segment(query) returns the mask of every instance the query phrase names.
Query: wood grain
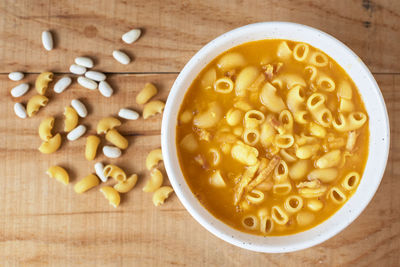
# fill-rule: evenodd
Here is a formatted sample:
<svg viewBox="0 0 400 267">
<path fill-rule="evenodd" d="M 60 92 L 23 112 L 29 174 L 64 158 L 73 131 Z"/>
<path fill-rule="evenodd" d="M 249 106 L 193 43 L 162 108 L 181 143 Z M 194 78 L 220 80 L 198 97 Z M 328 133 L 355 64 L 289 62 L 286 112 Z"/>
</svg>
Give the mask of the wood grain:
<svg viewBox="0 0 400 267">
<path fill-rule="evenodd" d="M 399 19 L 400 15 L 400 1 L 386 0 L 375 1 L 369 0 L 351 0 L 329 1 L 307 0 L 292 1 L 288 0 L 256 1 L 227 0 L 217 1 L 210 0 L 198 1 L 160 1 L 156 0 L 138 1 L 85 1 L 20 1 L 6 0 L 0 2 L 0 72 L 8 72 L 12 70 L 39 72 L 50 68 L 54 71 L 66 72 L 76 56 L 89 55 L 97 59 L 97 69 L 109 72 L 178 72 L 196 51 L 208 42 L 225 32 L 240 26 L 261 21 L 271 21 L 275 20 L 297 22 L 318 28 L 334 36 L 345 43 L 359 55 L 375 73 L 400 73 L 400 48 L 398 44 L 400 33 Z M 121 35 L 133 27 L 143 28 L 144 33 L 137 43 L 130 45 L 124 44 L 121 39 Z M 111 55 L 114 49 L 122 49 L 135 58 L 135 63 L 127 66 L 115 63 Z M 54 33 L 56 50 L 46 53 L 41 44 L 41 32 L 48 29 Z"/>
<path fill-rule="evenodd" d="M 400 259 L 400 179 L 400 48 L 398 44 L 400 33 L 400 2 L 388 0 L 319 1 L 315 0 L 229 1 L 155 1 L 85 1 L 16 1 L 0 1 L 0 171 L 0 266 L 198 266 L 398 266 Z M 125 122 L 119 130 L 129 138 L 130 145 L 121 159 L 109 160 L 100 155 L 97 160 L 116 163 L 131 173 L 139 173 L 139 183 L 133 191 L 123 196 L 121 206 L 117 209 L 112 208 L 96 188 L 82 195 L 74 194 L 73 183 L 93 171 L 93 163 L 84 159 L 84 137 L 72 143 L 65 140 L 60 150 L 51 156 L 42 155 L 36 150 L 41 142 L 37 134 L 37 128 L 41 119 L 51 115 L 56 117 L 55 131 L 62 131 L 63 108 L 74 98 L 81 99 L 88 107 L 90 115 L 81 121 L 93 134 L 97 120 L 104 116 L 116 115 L 120 107 L 130 107 L 140 112 L 143 108 L 135 104 L 134 97 L 146 82 L 154 82 L 160 90 L 157 99 L 165 100 L 177 74 L 190 57 L 203 45 L 224 32 L 249 23 L 269 20 L 292 21 L 313 26 L 334 35 L 355 51 L 373 71 L 385 98 L 391 122 L 391 150 L 385 175 L 374 198 L 360 217 L 341 233 L 320 245 L 303 251 L 285 254 L 264 254 L 251 252 L 235 247 L 220 240 L 204 229 L 191 217 L 174 194 L 160 209 L 152 206 L 151 195 L 140 190 L 148 177 L 144 164 L 146 153 L 160 145 L 161 116 L 143 120 Z M 14 100 L 8 92 L 18 83 L 7 80 L 6 73 L 17 70 L 28 72 L 25 80 L 32 85 L 38 71 L 49 70 L 66 73 L 75 56 L 90 55 L 96 59 L 96 69 L 108 72 L 108 80 L 117 93 L 110 99 L 74 84 L 60 96 L 50 92 L 50 103 L 33 118 L 24 120 L 18 119 L 13 112 L 14 101 L 26 102 L 34 93 L 33 89 L 25 96 Z M 66 187 L 51 179 L 44 172 L 53 163 L 62 165 L 71 173 L 71 185 Z M 121 34 L 133 27 L 145 29 L 142 38 L 134 45 L 126 45 L 120 40 Z M 41 31 L 51 28 L 55 37 L 56 50 L 45 52 L 40 41 Z M 131 65 L 123 66 L 111 58 L 112 49 L 123 49 L 136 59 Z M 63 76 L 57 73 L 56 80 Z"/>
<path fill-rule="evenodd" d="M 133 103 L 132 98 L 146 81 L 154 81 L 161 88 L 160 99 L 164 99 L 176 75 L 115 75 L 110 77 L 112 84 L 119 89 L 114 97 L 106 99 L 75 84 L 61 95 L 52 95 L 50 104 L 35 117 L 27 120 L 16 119 L 12 109 L 12 100 L 4 89 L 12 87 L 14 83 L 7 80 L 5 75 L 0 75 L 0 88 L 4 88 L 0 100 L 0 148 L 3 168 L 0 168 L 0 220 L 0 261 L 10 266 L 15 264 L 64 266 L 76 264 L 110 266 L 124 265 L 147 266 L 165 265 L 200 266 L 241 266 L 245 263 L 254 266 L 266 265 L 273 266 L 307 266 L 321 265 L 336 266 L 343 265 L 394 266 L 399 262 L 400 236 L 400 195 L 396 192 L 399 187 L 400 133 L 396 126 L 400 125 L 400 111 L 397 107 L 400 102 L 400 75 L 375 75 L 386 100 L 391 121 L 392 137 L 391 152 L 388 166 L 380 188 L 370 204 L 357 220 L 341 233 L 321 245 L 303 251 L 286 254 L 264 254 L 251 252 L 234 247 L 220 240 L 205 230 L 191 217 L 174 195 L 158 210 L 151 205 L 151 194 L 142 193 L 141 188 L 148 177 L 144 164 L 146 152 L 160 145 L 160 115 L 148 122 L 128 123 L 124 126 L 124 133 L 129 135 L 130 146 L 121 159 L 110 161 L 100 155 L 99 160 L 116 163 L 127 169 L 128 173 L 137 172 L 140 177 L 138 185 L 131 193 L 124 195 L 119 209 L 110 207 L 97 188 L 80 195 L 74 194 L 72 185 L 66 187 L 47 177 L 44 172 L 51 164 L 59 164 L 70 170 L 72 183 L 93 171 L 93 163 L 85 160 L 83 155 L 85 138 L 72 142 L 64 142 L 62 148 L 52 156 L 41 155 L 37 150 L 40 141 L 36 131 L 40 119 L 51 114 L 59 119 L 65 106 L 74 97 L 82 98 L 90 107 L 90 115 L 83 120 L 92 133 L 98 117 L 114 114 L 119 107 Z M 35 75 L 28 75 L 27 80 L 35 79 Z M 140 107 L 131 106 L 140 111 Z M 57 123 L 57 129 L 63 124 Z"/>
</svg>

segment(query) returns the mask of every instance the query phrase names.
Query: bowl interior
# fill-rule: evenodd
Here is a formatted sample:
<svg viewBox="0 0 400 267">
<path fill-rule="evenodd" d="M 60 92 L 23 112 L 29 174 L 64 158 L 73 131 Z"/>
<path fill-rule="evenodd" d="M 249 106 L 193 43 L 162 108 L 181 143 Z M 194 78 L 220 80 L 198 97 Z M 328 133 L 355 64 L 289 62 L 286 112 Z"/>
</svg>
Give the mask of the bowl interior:
<svg viewBox="0 0 400 267">
<path fill-rule="evenodd" d="M 287 252 L 307 248 L 325 241 L 339 232 L 357 218 L 372 198 L 380 183 L 387 161 L 389 145 L 389 125 L 387 113 L 383 97 L 375 80 L 360 58 L 342 43 L 328 34 L 307 26 L 292 23 L 280 22 L 264 22 L 245 26 L 224 34 L 204 46 L 186 65 L 176 80 L 171 90 L 164 113 L 162 127 L 162 144 L 164 160 L 167 172 L 172 185 L 181 202 L 194 218 L 208 230 L 220 238 L 234 245 L 255 251 L 264 252 Z M 186 91 L 201 70 L 213 59 L 226 50 L 243 43 L 262 39 L 285 39 L 307 43 L 325 52 L 341 66 L 353 80 L 358 88 L 366 107 L 368 113 L 370 134 L 369 155 L 363 176 L 356 192 L 337 213 L 321 224 L 307 231 L 292 235 L 286 236 L 263 237 L 240 232 L 228 226 L 211 215 L 198 201 L 193 195 L 182 174 L 177 156 L 176 143 L 176 131 L 177 115 Z"/>
</svg>

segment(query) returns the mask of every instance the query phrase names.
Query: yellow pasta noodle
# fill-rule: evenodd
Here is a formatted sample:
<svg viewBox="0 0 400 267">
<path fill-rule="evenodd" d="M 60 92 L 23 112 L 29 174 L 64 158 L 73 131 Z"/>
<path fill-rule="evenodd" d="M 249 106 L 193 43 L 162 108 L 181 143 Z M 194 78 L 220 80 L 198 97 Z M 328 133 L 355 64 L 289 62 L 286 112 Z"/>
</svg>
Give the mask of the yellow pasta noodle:
<svg viewBox="0 0 400 267">
<path fill-rule="evenodd" d="M 28 100 L 28 101 L 26 110 L 29 117 L 31 117 L 37 113 L 41 107 L 42 107 L 46 106 L 48 102 L 48 98 L 42 95 L 36 95 L 32 97 Z"/>
<path fill-rule="evenodd" d="M 85 154 L 85 158 L 90 161 L 95 159 L 97 152 L 98 147 L 100 143 L 100 138 L 94 135 L 91 135 L 87 137 L 86 141 Z"/>
<path fill-rule="evenodd" d="M 246 91 L 258 77 L 260 73 L 260 71 L 257 67 L 253 66 L 249 66 L 241 70 L 235 81 L 235 92 L 237 96 L 244 96 L 246 95 Z"/>
<path fill-rule="evenodd" d="M 297 43 L 293 50 L 293 55 L 294 59 L 301 62 L 305 60 L 307 57 L 309 53 L 309 49 L 310 50 L 308 45 L 303 43 Z"/>
<path fill-rule="evenodd" d="M 146 158 L 146 167 L 149 171 L 153 168 L 157 166 L 159 162 L 163 160 L 163 157 L 161 148 L 157 148 L 159 149 L 155 149 L 151 151 L 150 151 Z"/>
<path fill-rule="evenodd" d="M 353 171 L 353 172 L 348 173 L 344 178 L 341 184 L 343 188 L 349 191 L 354 190 L 358 185 L 360 180 L 360 176 L 359 173 Z"/>
<path fill-rule="evenodd" d="M 49 72 L 41 72 L 43 73 L 39 74 L 37 78 L 36 77 L 35 86 L 37 91 L 40 95 L 44 95 L 46 92 L 48 88 L 48 84 L 53 80 L 53 73 Z"/>
<path fill-rule="evenodd" d="M 103 175 L 108 178 L 108 177 L 112 177 L 115 180 L 119 182 L 127 181 L 126 180 L 126 175 L 124 171 L 119 167 L 115 165 L 111 164 L 107 165 L 106 165 L 103 170 Z"/>
<path fill-rule="evenodd" d="M 138 94 L 136 97 L 136 103 L 139 104 L 144 104 L 148 102 L 152 97 L 156 95 L 158 91 L 156 87 L 151 83 L 146 83 L 144 87 Z"/>
<path fill-rule="evenodd" d="M 243 216 L 242 223 L 245 228 L 253 230 L 258 228 L 258 220 L 256 216 L 252 215 L 248 215 L 244 217 Z"/>
<path fill-rule="evenodd" d="M 69 176 L 67 171 L 63 168 L 59 166 L 50 166 L 46 172 L 51 178 L 54 178 L 65 185 L 68 185 L 69 181 Z"/>
<path fill-rule="evenodd" d="M 270 111 L 275 113 L 279 113 L 286 108 L 286 106 L 282 99 L 278 94 L 277 96 L 277 91 L 275 87 L 271 84 L 267 82 L 262 89 L 260 95 L 260 99 L 262 104 L 267 107 Z"/>
<path fill-rule="evenodd" d="M 153 197 L 152 199 L 153 203 L 155 206 L 159 206 L 163 204 L 164 202 L 170 195 L 173 191 L 173 189 L 169 186 L 163 186 L 158 189 L 153 193 Z"/>
<path fill-rule="evenodd" d="M 106 133 L 105 137 L 107 141 L 108 141 L 117 147 L 121 149 L 125 149 L 127 148 L 129 144 L 127 139 L 123 136 L 115 129 L 111 129 Z"/>
<path fill-rule="evenodd" d="M 39 134 L 40 138 L 44 141 L 48 141 L 52 136 L 52 135 L 51 131 L 54 125 L 54 117 L 48 117 L 44 119 L 43 119 L 40 124 L 39 127 Z"/>
<path fill-rule="evenodd" d="M 216 70 L 213 68 L 211 68 L 204 74 L 201 80 L 201 87 L 204 89 L 208 90 L 212 88 L 216 79 Z"/>
<path fill-rule="evenodd" d="M 315 66 L 320 67 L 324 67 L 328 65 L 329 61 L 327 56 L 320 52 L 316 51 L 315 51 L 310 54 L 310 58 L 309 63 Z"/>
<path fill-rule="evenodd" d="M 109 204 L 116 208 L 119 206 L 120 202 L 120 196 L 117 190 L 109 186 L 103 186 L 100 190 L 100 191 L 109 202 Z"/>
<path fill-rule="evenodd" d="M 161 114 L 164 109 L 165 105 L 165 103 L 161 101 L 157 100 L 149 102 L 146 104 L 145 105 L 143 111 L 143 118 L 146 119 L 147 119 L 157 114 Z"/>
<path fill-rule="evenodd" d="M 120 181 L 116 184 L 114 185 L 114 189 L 120 193 L 126 193 L 133 189 L 137 182 L 138 178 L 137 174 L 133 174 L 124 181 Z"/>
<path fill-rule="evenodd" d="M 162 186 L 163 180 L 163 176 L 161 172 L 157 168 L 153 168 L 150 172 L 150 178 L 146 184 L 143 188 L 143 191 L 146 192 L 153 192 L 155 191 Z"/>
<path fill-rule="evenodd" d="M 100 183 L 100 181 L 96 175 L 92 174 L 91 174 L 87 176 L 74 185 L 74 190 L 75 192 L 80 194 L 85 192 L 90 189 L 96 186 Z"/>
<path fill-rule="evenodd" d="M 105 117 L 100 120 L 97 125 L 97 134 L 105 134 L 110 130 L 115 128 L 121 125 L 121 121 L 113 117 Z"/>
<path fill-rule="evenodd" d="M 58 150 L 61 145 L 62 139 L 61 140 L 61 136 L 58 132 L 57 134 L 46 141 L 45 141 L 40 145 L 39 150 L 41 153 L 48 154 L 53 153 Z"/>
<path fill-rule="evenodd" d="M 223 56 L 222 56 L 217 64 L 218 67 L 223 71 L 227 71 L 241 67 L 245 65 L 246 63 L 246 61 L 242 54 L 236 53 L 228 53 Z"/>
<path fill-rule="evenodd" d="M 72 107 L 68 106 L 66 108 L 65 106 L 64 117 L 64 131 L 69 132 L 76 128 L 78 124 L 78 115 L 76 111 Z"/>
</svg>

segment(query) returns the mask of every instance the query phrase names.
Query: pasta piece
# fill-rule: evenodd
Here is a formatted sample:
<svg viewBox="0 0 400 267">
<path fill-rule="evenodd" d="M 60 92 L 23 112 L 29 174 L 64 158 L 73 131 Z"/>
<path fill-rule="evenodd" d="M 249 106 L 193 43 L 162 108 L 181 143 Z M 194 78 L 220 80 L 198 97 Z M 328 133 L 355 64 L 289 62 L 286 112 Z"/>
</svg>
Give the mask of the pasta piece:
<svg viewBox="0 0 400 267">
<path fill-rule="evenodd" d="M 48 98 L 42 95 L 36 95 L 32 97 L 28 100 L 28 101 L 26 110 L 29 117 L 31 117 L 37 113 L 40 108 L 46 106 L 49 100 L 48 99 Z"/>
<path fill-rule="evenodd" d="M 214 171 L 212 175 L 211 175 L 209 179 L 209 183 L 213 186 L 219 188 L 226 187 L 226 184 L 220 172 L 220 170 L 215 170 L 217 171 Z"/>
<path fill-rule="evenodd" d="M 322 156 L 315 162 L 315 166 L 322 169 L 325 168 L 329 168 L 337 166 L 341 161 L 341 151 L 337 149 L 326 153 Z"/>
<path fill-rule="evenodd" d="M 344 203 L 347 199 L 346 195 L 337 187 L 332 187 L 328 194 L 329 198 L 336 204 L 340 204 Z"/>
<path fill-rule="evenodd" d="M 260 217 L 260 231 L 265 234 L 267 234 L 271 233 L 274 229 L 274 223 L 271 217 L 269 216 L 263 216 L 265 217 Z"/>
<path fill-rule="evenodd" d="M 121 125 L 121 121 L 113 117 L 105 117 L 100 120 L 97 125 L 97 134 L 105 134 L 110 130 L 115 128 Z"/>
<path fill-rule="evenodd" d="M 163 204 L 173 191 L 173 189 L 169 186 L 163 186 L 158 189 L 153 193 L 153 197 L 152 199 L 153 203 L 155 206 L 159 206 Z"/>
<path fill-rule="evenodd" d="M 51 178 L 54 178 L 65 185 L 68 185 L 69 181 L 69 176 L 67 171 L 63 168 L 59 166 L 50 166 L 46 172 Z"/>
<path fill-rule="evenodd" d="M 221 119 L 223 115 L 221 106 L 216 102 L 211 102 L 208 106 L 207 110 L 196 115 L 193 120 L 193 124 L 198 127 L 201 128 L 205 128 L 203 129 L 214 127 Z"/>
<path fill-rule="evenodd" d="M 124 171 L 119 167 L 115 165 L 111 164 L 107 165 L 106 165 L 103 170 L 103 174 L 106 178 L 111 177 L 115 180 L 119 182 L 127 181 L 126 180 L 126 175 Z"/>
<path fill-rule="evenodd" d="M 277 52 L 277 56 L 281 59 L 285 59 L 286 60 L 290 58 L 292 54 L 292 50 L 289 47 L 286 41 L 282 41 L 278 46 Z"/>
<path fill-rule="evenodd" d="M 330 110 L 325 107 L 325 105 L 326 97 L 323 95 L 319 93 L 314 93 L 308 98 L 307 103 L 307 107 L 311 113 L 316 122 L 325 127 L 329 127 L 332 121 L 332 114 Z"/>
<path fill-rule="evenodd" d="M 245 143 L 251 146 L 254 146 L 259 142 L 260 138 L 260 134 L 258 130 L 256 129 L 245 129 L 243 133 L 243 139 Z"/>
<path fill-rule="evenodd" d="M 286 181 L 278 184 L 274 184 L 272 189 L 274 194 L 281 195 L 286 195 L 290 193 L 292 189 L 292 186 L 290 182 L 288 181 Z"/>
<path fill-rule="evenodd" d="M 309 128 L 310 134 L 319 138 L 325 138 L 327 133 L 326 129 L 323 127 L 313 122 L 312 121 L 309 125 Z"/>
<path fill-rule="evenodd" d="M 286 108 L 286 106 L 281 97 L 277 95 L 277 91 L 275 87 L 271 84 L 267 82 L 262 89 L 261 93 L 260 94 L 260 100 L 263 105 L 267 107 L 270 111 L 275 113 L 279 113 Z"/>
<path fill-rule="evenodd" d="M 108 141 L 117 147 L 121 149 L 125 149 L 127 148 L 129 144 L 127 139 L 123 136 L 115 129 L 111 129 L 106 133 L 105 137 L 107 141 Z"/>
<path fill-rule="evenodd" d="M 53 80 L 53 73 L 49 72 L 41 72 L 43 73 L 39 74 L 35 82 L 35 86 L 37 91 L 40 95 L 44 95 L 46 92 L 48 88 L 48 84 Z"/>
<path fill-rule="evenodd" d="M 248 166 L 255 165 L 257 162 L 257 158 L 259 153 L 257 149 L 251 146 L 247 145 L 240 141 L 237 141 L 235 145 L 233 146 L 231 151 L 232 157 L 233 158 L 242 163 Z"/>
<path fill-rule="evenodd" d="M 293 162 L 297 161 L 297 157 L 295 155 L 291 155 L 286 149 L 280 149 L 280 151 L 279 152 L 283 159 L 287 162 Z"/>
<path fill-rule="evenodd" d="M 284 160 L 280 160 L 280 161 L 277 165 L 274 170 L 274 179 L 277 183 L 282 182 L 287 180 L 289 171 L 287 164 Z"/>
<path fill-rule="evenodd" d="M 242 135 L 244 131 L 243 127 L 239 126 L 235 127 L 233 130 L 233 134 L 239 137 L 242 136 Z"/>
<path fill-rule="evenodd" d="M 85 154 L 85 158 L 90 161 L 95 159 L 97 152 L 98 147 L 100 143 L 100 138 L 94 135 L 91 135 L 87 137 L 86 141 Z"/>
<path fill-rule="evenodd" d="M 87 176 L 74 185 L 74 190 L 75 192 L 80 194 L 85 192 L 90 189 L 98 185 L 100 182 L 96 175 L 92 174 L 91 174 Z"/>
<path fill-rule="evenodd" d="M 335 90 L 336 86 L 335 82 L 330 77 L 323 73 L 321 73 L 318 78 L 317 81 L 317 88 L 324 92 L 332 92 Z"/>
<path fill-rule="evenodd" d="M 329 183 L 333 181 L 337 178 L 338 174 L 338 170 L 335 168 L 327 168 L 325 169 L 315 169 L 310 172 L 307 177 L 308 177 L 309 180 L 313 180 L 317 179 L 325 183 Z"/>
<path fill-rule="evenodd" d="M 265 197 L 263 192 L 262 192 L 258 190 L 254 189 L 246 195 L 246 200 L 251 203 L 254 204 L 259 204 L 264 201 Z"/>
<path fill-rule="evenodd" d="M 117 190 L 109 186 L 105 186 L 101 188 L 100 191 L 109 202 L 109 204 L 116 208 L 119 206 L 120 202 L 120 196 Z"/>
<path fill-rule="evenodd" d="M 284 225 L 288 222 L 289 218 L 287 214 L 283 209 L 278 206 L 274 205 L 271 210 L 272 218 L 276 224 L 280 225 Z"/>
<path fill-rule="evenodd" d="M 354 150 L 358 135 L 356 131 L 350 131 L 349 133 L 348 131 L 348 136 L 346 144 L 346 150 L 351 152 L 354 151 Z"/>
<path fill-rule="evenodd" d="M 161 101 L 157 100 L 149 102 L 146 104 L 145 105 L 143 111 L 143 118 L 146 119 L 147 119 L 157 114 L 161 114 L 163 112 L 165 105 L 165 103 Z"/>
<path fill-rule="evenodd" d="M 323 204 L 322 201 L 315 199 L 311 199 L 307 201 L 307 208 L 315 212 L 319 211 L 323 208 Z"/>
<path fill-rule="evenodd" d="M 281 148 L 287 148 L 291 147 L 294 143 L 294 139 L 292 135 L 288 134 L 279 134 L 275 136 L 274 144 L 278 147 Z"/>
<path fill-rule="evenodd" d="M 284 203 L 284 206 L 286 210 L 289 214 L 292 214 L 298 212 L 302 209 L 303 205 L 303 199 L 300 197 L 296 195 L 292 195 L 292 196 L 287 197 Z"/>
<path fill-rule="evenodd" d="M 39 134 L 40 138 L 44 141 L 48 141 L 52 136 L 52 135 L 51 131 L 54 125 L 54 117 L 48 117 L 44 119 L 43 119 L 40 124 L 39 127 Z"/>
<path fill-rule="evenodd" d="M 120 193 L 126 193 L 128 192 L 136 185 L 138 178 L 137 174 L 133 174 L 124 181 L 120 181 L 116 184 L 114 185 L 114 189 Z"/>
<path fill-rule="evenodd" d="M 296 181 L 301 180 L 306 176 L 309 170 L 310 166 L 310 162 L 307 160 L 299 160 L 289 167 L 289 176 L 291 179 Z"/>
<path fill-rule="evenodd" d="M 364 125 L 367 120 L 367 116 L 364 113 L 360 112 L 352 112 L 346 117 L 341 113 L 339 113 L 337 118 L 333 120 L 332 124 L 335 129 L 340 132 L 351 131 L 356 130 L 360 128 Z"/>
<path fill-rule="evenodd" d="M 69 132 L 76 128 L 78 124 L 78 115 L 76 111 L 72 107 L 68 106 L 66 108 L 65 106 L 64 117 L 64 131 Z"/>
<path fill-rule="evenodd" d="M 257 67 L 252 66 L 248 66 L 241 70 L 235 81 L 235 92 L 237 96 L 244 96 L 246 95 L 246 91 L 252 84 L 257 78 L 259 76 L 260 72 Z"/>
<path fill-rule="evenodd" d="M 265 118 L 264 114 L 261 112 L 257 110 L 251 110 L 247 111 L 244 117 L 245 127 L 248 128 L 255 128 L 257 127 L 264 122 Z"/>
<path fill-rule="evenodd" d="M 216 80 L 216 71 L 214 68 L 210 68 L 209 70 L 205 72 L 200 82 L 201 88 L 207 90 L 211 89 L 213 87 L 214 83 Z"/>
<path fill-rule="evenodd" d="M 352 101 L 344 98 L 342 98 L 341 100 L 340 98 L 339 108 L 339 112 L 343 113 L 347 113 L 355 111 L 354 110 L 354 105 Z"/>
<path fill-rule="evenodd" d="M 246 228 L 250 230 L 254 230 L 258 228 L 258 220 L 256 216 L 252 215 L 246 215 L 242 220 L 242 225 Z"/>
<path fill-rule="evenodd" d="M 287 96 L 287 105 L 289 109 L 293 114 L 302 110 L 305 104 L 306 99 L 305 98 L 305 92 L 303 87 L 298 85 L 289 90 Z"/>
<path fill-rule="evenodd" d="M 48 154 L 53 153 L 58 150 L 61 145 L 62 139 L 61 140 L 61 136 L 58 132 L 56 135 L 46 141 L 45 141 L 40 145 L 39 150 L 40 152 L 44 154 Z"/>
<path fill-rule="evenodd" d="M 310 56 L 309 63 L 315 66 L 319 67 L 323 67 L 327 66 L 329 62 L 328 57 L 324 54 L 318 51 L 315 51 L 310 54 Z"/>
<path fill-rule="evenodd" d="M 296 219 L 297 223 L 301 226 L 305 226 L 311 224 L 315 219 L 315 215 L 313 213 L 305 211 L 301 211 L 296 215 Z"/>
<path fill-rule="evenodd" d="M 146 158 L 146 167 L 149 171 L 158 165 L 159 162 L 163 160 L 163 157 L 161 148 L 157 149 L 155 149 L 149 152 L 149 153 Z"/>
<path fill-rule="evenodd" d="M 146 83 L 144 87 L 138 94 L 136 97 L 136 103 L 142 105 L 148 102 L 152 97 L 156 95 L 158 91 L 156 87 L 151 83 Z"/>
<path fill-rule="evenodd" d="M 260 87 L 264 82 L 266 78 L 264 73 L 260 73 L 256 79 L 254 81 L 247 89 L 248 91 L 252 91 L 253 93 L 258 94 Z M 272 79 L 272 76 L 271 77 Z"/>
<path fill-rule="evenodd" d="M 313 82 L 317 76 L 318 71 L 317 70 L 315 66 L 307 65 L 309 66 L 306 66 L 304 70 L 305 70 L 306 75 L 310 76 L 309 77 L 308 80 L 309 82 Z"/>
<path fill-rule="evenodd" d="M 289 110 L 282 110 L 279 116 L 279 121 L 281 126 L 282 132 L 279 133 L 281 133 L 292 134 L 293 130 L 293 117 Z"/>
<path fill-rule="evenodd" d="M 360 179 L 360 174 L 356 172 L 353 171 L 353 172 L 348 173 L 343 180 L 342 183 L 341 182 L 343 188 L 349 191 L 355 190 L 359 183 Z"/>
<path fill-rule="evenodd" d="M 182 139 L 180 142 L 180 146 L 187 151 L 192 153 L 196 151 L 197 150 L 199 146 L 197 141 L 195 137 L 191 132 L 184 137 Z"/>
<path fill-rule="evenodd" d="M 296 44 L 293 50 L 293 58 L 298 61 L 301 62 L 302 62 L 307 58 L 309 51 L 310 50 L 308 45 L 304 43 L 300 43 Z"/>
<path fill-rule="evenodd" d="M 290 90 L 296 86 L 306 87 L 306 83 L 304 80 L 300 75 L 293 73 L 284 73 L 286 74 L 282 74 L 277 77 L 271 82 L 274 86 L 279 88 L 280 89 Z"/>
<path fill-rule="evenodd" d="M 217 64 L 218 68 L 219 68 L 223 71 L 228 71 L 234 69 L 236 69 L 242 67 L 246 64 L 246 60 L 245 60 L 244 56 L 238 53 L 232 52 L 233 53 L 228 53 L 221 57 Z"/>
<path fill-rule="evenodd" d="M 264 148 L 270 147 L 275 138 L 276 131 L 270 123 L 266 122 L 265 122 L 261 125 L 260 142 Z"/>
<path fill-rule="evenodd" d="M 238 98 L 240 99 L 235 99 L 234 102 L 233 106 L 236 108 L 237 108 L 245 112 L 249 111 L 249 110 L 253 109 L 252 105 L 247 102 L 246 100 L 242 99 Z"/>
<path fill-rule="evenodd" d="M 234 87 L 233 81 L 229 78 L 227 77 L 223 77 L 218 79 L 214 82 L 214 89 L 216 92 L 224 94 L 228 94 L 232 92 Z"/>
</svg>

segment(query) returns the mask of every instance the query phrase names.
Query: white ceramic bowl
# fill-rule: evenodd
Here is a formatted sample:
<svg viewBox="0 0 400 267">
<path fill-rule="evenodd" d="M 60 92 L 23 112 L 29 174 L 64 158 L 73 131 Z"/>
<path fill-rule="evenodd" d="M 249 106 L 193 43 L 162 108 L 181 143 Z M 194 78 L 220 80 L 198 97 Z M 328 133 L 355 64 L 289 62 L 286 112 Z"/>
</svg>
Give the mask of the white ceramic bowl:
<svg viewBox="0 0 400 267">
<path fill-rule="evenodd" d="M 218 237 L 234 245 L 254 251 L 274 253 L 295 251 L 313 246 L 322 242 L 337 234 L 357 218 L 371 200 L 379 185 L 385 169 L 388 155 L 390 136 L 388 116 L 385 104 L 379 88 L 371 73 L 359 57 L 341 42 L 326 33 L 310 27 L 298 24 L 283 22 L 265 22 L 248 25 L 223 34 L 209 43 L 196 53 L 183 69 L 177 78 L 171 90 L 164 112 L 162 127 L 162 144 L 164 163 L 171 183 L 179 199 L 192 216 L 205 228 Z M 230 227 L 217 219 L 204 208 L 195 197 L 188 186 L 182 174 L 177 156 L 176 141 L 176 133 L 177 115 L 181 104 L 187 90 L 200 71 L 213 59 L 225 51 L 240 44 L 261 39 L 285 39 L 307 43 L 325 52 L 337 62 L 351 77 L 360 91 L 369 116 L 370 141 L 369 146 L 369 155 L 365 170 L 357 190 L 341 209 L 330 218 L 321 224 L 309 230 L 294 235 L 271 237 L 262 237 L 241 232 Z"/>
</svg>

